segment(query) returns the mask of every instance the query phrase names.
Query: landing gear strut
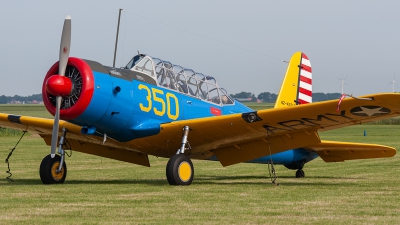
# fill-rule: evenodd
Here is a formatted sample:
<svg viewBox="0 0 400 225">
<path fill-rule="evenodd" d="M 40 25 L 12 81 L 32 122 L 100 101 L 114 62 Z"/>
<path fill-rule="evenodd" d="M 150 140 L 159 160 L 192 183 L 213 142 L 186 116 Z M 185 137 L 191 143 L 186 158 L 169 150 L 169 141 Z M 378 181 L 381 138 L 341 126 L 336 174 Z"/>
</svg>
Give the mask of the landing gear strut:
<svg viewBox="0 0 400 225">
<path fill-rule="evenodd" d="M 51 157 L 51 154 L 47 155 L 42 161 L 41 163 L 39 172 L 41 180 L 43 184 L 59 184 L 64 182 L 67 174 L 67 167 L 65 161 L 64 162 L 65 156 L 65 152 L 62 147 L 64 143 L 67 130 L 66 128 L 62 128 L 63 132 L 59 142 L 59 146 L 58 153 L 61 155 L 56 155 L 53 157 Z"/>
<path fill-rule="evenodd" d="M 192 163 L 189 157 L 184 154 L 185 150 L 191 149 L 189 142 L 187 140 L 190 128 L 186 125 L 183 129 L 183 132 L 181 148 L 176 152 L 176 155 L 172 156 L 168 162 L 166 169 L 166 173 L 167 179 L 170 185 L 191 185 L 194 175 L 194 168 Z M 185 146 L 188 145 L 188 147 Z"/>
</svg>

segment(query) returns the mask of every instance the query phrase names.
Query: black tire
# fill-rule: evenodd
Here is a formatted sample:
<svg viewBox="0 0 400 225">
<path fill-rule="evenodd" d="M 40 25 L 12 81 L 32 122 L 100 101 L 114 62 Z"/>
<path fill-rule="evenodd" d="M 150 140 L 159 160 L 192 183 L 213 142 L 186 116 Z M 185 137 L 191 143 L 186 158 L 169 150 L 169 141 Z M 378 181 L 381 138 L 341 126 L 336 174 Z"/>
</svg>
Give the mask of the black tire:
<svg viewBox="0 0 400 225">
<path fill-rule="evenodd" d="M 61 172 L 57 174 L 56 171 L 58 168 L 60 163 L 61 157 L 58 155 L 54 155 L 56 156 L 52 159 L 50 154 L 44 158 L 41 163 L 39 173 L 40 173 L 40 177 L 43 184 L 60 184 L 64 182 L 67 174 L 67 168 L 66 163 L 64 160 L 63 166 Z"/>
<path fill-rule="evenodd" d="M 186 155 L 182 154 L 178 154 L 171 157 L 167 164 L 166 171 L 166 173 L 167 179 L 170 185 L 190 185 L 192 182 L 194 175 L 194 169 L 193 165 L 191 161 Z"/>
<path fill-rule="evenodd" d="M 304 178 L 305 177 L 305 173 L 302 169 L 298 169 L 296 172 L 296 178 Z"/>
</svg>

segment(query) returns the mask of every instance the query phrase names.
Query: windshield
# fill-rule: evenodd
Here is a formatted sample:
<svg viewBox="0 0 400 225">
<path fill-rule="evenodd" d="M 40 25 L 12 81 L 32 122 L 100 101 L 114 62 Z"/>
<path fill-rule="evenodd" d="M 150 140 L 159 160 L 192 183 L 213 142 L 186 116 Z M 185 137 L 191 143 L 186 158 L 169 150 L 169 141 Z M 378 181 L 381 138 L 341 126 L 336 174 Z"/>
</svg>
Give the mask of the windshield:
<svg viewBox="0 0 400 225">
<path fill-rule="evenodd" d="M 145 55 L 140 54 L 135 56 L 131 59 L 131 60 L 125 67 L 125 69 L 130 69 L 136 65 L 144 56 Z"/>
</svg>

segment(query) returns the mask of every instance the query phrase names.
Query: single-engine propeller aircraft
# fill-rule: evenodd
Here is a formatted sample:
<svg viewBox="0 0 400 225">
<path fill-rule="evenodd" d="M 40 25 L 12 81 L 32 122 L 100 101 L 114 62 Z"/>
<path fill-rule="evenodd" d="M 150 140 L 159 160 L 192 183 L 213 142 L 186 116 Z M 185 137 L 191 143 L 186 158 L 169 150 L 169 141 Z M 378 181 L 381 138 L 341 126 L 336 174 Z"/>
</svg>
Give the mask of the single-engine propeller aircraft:
<svg viewBox="0 0 400 225">
<path fill-rule="evenodd" d="M 360 98 L 343 98 L 339 106 L 337 100 L 306 104 L 311 102 L 311 68 L 307 57 L 302 53 L 295 53 L 290 62 L 275 108 L 255 111 L 232 99 L 214 78 L 145 54 L 137 54 L 123 69 L 104 66 L 97 62 L 73 57 L 69 57 L 71 34 L 71 18 L 67 15 L 62 34 L 59 60 L 50 68 L 43 81 L 42 94 L 46 109 L 55 116 L 54 120 L 50 119 L 4 114 L 0 114 L 0 126 L 39 134 L 51 148 L 50 154 L 43 159 L 39 169 L 41 181 L 45 184 L 63 183 L 67 173 L 65 158 L 65 148 L 77 151 L 150 167 L 148 155 L 169 158 L 166 168 L 167 181 L 172 185 L 190 185 L 194 176 L 194 168 L 190 159 L 217 160 L 224 166 L 244 162 L 267 163 L 282 164 L 289 168 L 298 170 L 296 176 L 304 177 L 303 164 L 319 156 L 327 162 L 369 158 L 389 157 L 395 155 L 395 149 L 383 145 L 321 141 L 317 132 L 398 116 L 400 112 L 400 94 L 393 93 L 368 95 Z"/>
</svg>

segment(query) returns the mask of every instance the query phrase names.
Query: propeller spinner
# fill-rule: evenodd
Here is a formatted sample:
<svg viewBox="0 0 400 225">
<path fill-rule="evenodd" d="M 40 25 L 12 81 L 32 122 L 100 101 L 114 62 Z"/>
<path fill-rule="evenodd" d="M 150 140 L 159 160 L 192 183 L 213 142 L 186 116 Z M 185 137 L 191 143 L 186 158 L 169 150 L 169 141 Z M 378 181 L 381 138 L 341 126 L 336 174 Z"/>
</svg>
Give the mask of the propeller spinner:
<svg viewBox="0 0 400 225">
<path fill-rule="evenodd" d="M 65 72 L 68 62 L 70 49 L 71 37 L 71 17 L 67 16 L 65 19 L 62 34 L 60 45 L 59 60 L 59 68 L 58 75 L 54 75 L 48 78 L 46 82 L 46 88 L 49 93 L 56 96 L 56 109 L 53 127 L 52 133 L 51 150 L 51 158 L 54 158 L 57 146 L 57 142 L 59 129 L 60 111 L 62 97 L 68 95 L 72 92 L 73 86 L 71 80 L 67 77 L 65 77 Z"/>
</svg>

